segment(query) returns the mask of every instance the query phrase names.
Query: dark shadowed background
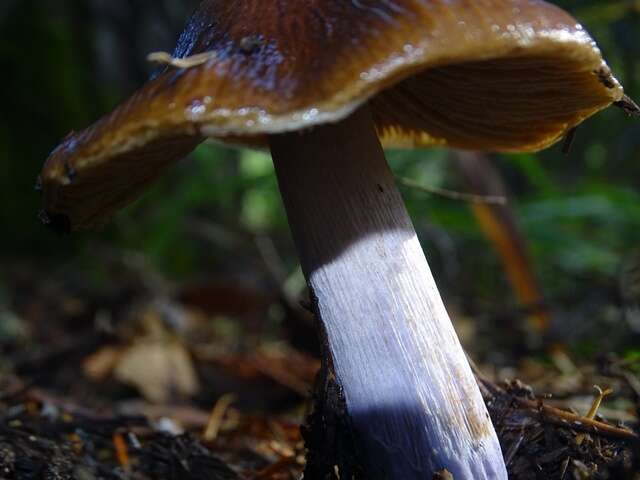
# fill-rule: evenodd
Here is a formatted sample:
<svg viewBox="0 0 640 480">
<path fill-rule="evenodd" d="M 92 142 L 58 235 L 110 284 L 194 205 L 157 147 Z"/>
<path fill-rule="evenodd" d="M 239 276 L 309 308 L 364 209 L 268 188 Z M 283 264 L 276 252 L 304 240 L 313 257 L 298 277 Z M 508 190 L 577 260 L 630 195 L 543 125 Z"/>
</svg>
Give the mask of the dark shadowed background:
<svg viewBox="0 0 640 480">
<path fill-rule="evenodd" d="M 41 203 L 33 185 L 47 154 L 69 131 L 87 126 L 143 83 L 153 68 L 144 60 L 149 51 L 171 50 L 196 0 L 3 0 L 0 4 L 0 310 L 11 310 L 16 282 L 65 278 L 106 291 L 133 272 L 174 286 L 207 278 L 247 284 L 260 291 L 271 291 L 276 277 L 295 295 L 303 288 L 269 157 L 264 153 L 205 145 L 170 171 L 144 198 L 120 214 L 105 229 L 60 237 L 42 227 L 36 217 Z M 553 335 L 569 344 L 574 353 L 591 357 L 611 349 L 632 357 L 640 356 L 640 324 L 635 324 L 633 291 L 638 291 L 621 272 L 633 263 L 640 241 L 640 122 L 629 119 L 619 109 L 610 109 L 581 125 L 568 158 L 563 156 L 559 145 L 539 154 L 491 156 L 510 193 L 511 204 L 530 252 L 533 266 L 553 315 Z M 447 304 L 459 323 L 472 316 L 482 356 L 499 365 L 502 351 L 519 344 L 536 345 L 523 322 L 524 312 L 509 286 L 498 256 L 480 229 L 469 205 L 403 187 L 402 191 Z M 571 11 L 597 39 L 614 72 L 632 97 L 640 98 L 640 7 L 633 1 L 568 1 L 556 2 Z M 468 189 L 444 150 L 390 151 L 389 159 L 396 173 L 429 186 L 461 190 Z M 497 325 L 514 325 L 507 333 Z"/>
</svg>

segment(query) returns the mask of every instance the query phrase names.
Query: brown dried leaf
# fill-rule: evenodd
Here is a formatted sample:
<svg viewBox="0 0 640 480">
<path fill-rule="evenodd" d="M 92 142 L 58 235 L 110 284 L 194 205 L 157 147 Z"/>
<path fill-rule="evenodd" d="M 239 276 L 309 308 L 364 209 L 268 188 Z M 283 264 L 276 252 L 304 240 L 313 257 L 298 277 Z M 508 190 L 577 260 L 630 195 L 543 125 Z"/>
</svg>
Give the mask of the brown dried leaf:
<svg viewBox="0 0 640 480">
<path fill-rule="evenodd" d="M 123 353 L 114 371 L 115 378 L 125 383 L 135 386 L 148 400 L 158 403 L 165 403 L 177 396 L 191 396 L 197 393 L 200 387 L 196 372 L 189 354 L 182 344 L 175 342 L 156 342 L 146 341 L 135 344 Z"/>
<path fill-rule="evenodd" d="M 123 349 L 111 346 L 107 346 L 99 350 L 85 359 L 83 363 L 83 369 L 86 376 L 95 381 L 100 381 L 105 379 L 111 374 L 118 363 L 121 357 L 124 352 Z"/>
</svg>

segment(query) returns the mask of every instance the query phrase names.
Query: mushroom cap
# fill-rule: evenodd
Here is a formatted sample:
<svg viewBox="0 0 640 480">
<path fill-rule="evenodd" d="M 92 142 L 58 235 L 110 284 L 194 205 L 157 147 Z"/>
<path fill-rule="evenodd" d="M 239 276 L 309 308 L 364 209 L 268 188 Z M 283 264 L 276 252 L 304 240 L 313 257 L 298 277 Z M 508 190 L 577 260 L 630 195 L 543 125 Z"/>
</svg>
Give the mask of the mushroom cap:
<svg viewBox="0 0 640 480">
<path fill-rule="evenodd" d="M 47 160 L 42 175 L 46 211 L 52 217 L 65 216 L 72 229 L 98 224 L 134 199 L 171 164 L 183 157 L 206 137 L 249 145 L 267 145 L 267 136 L 343 119 L 360 106 L 369 101 L 378 133 L 386 146 L 446 145 L 457 148 L 486 151 L 536 151 L 553 143 L 586 118 L 623 97 L 622 87 L 612 76 L 593 40 L 572 17 L 556 6 L 537 0 L 255 0 L 205 0 L 190 20 L 172 57 L 187 58 L 200 54 L 201 60 L 186 68 L 167 66 L 112 112 L 84 131 L 70 134 Z"/>
</svg>

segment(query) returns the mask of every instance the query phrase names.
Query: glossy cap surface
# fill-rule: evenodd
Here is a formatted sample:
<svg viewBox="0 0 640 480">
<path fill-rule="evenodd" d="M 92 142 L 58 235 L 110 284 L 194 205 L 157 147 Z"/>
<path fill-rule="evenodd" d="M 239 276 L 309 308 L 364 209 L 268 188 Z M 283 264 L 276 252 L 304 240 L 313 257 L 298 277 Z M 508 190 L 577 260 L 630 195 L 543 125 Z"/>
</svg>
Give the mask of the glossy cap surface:
<svg viewBox="0 0 640 480">
<path fill-rule="evenodd" d="M 448 145 L 458 148 L 489 151 L 532 151 L 550 145 L 587 117 L 623 97 L 622 88 L 610 74 L 590 36 L 565 11 L 539 0 L 207 0 L 200 5 L 179 41 L 174 57 L 183 58 L 210 51 L 207 61 L 189 68 L 167 67 L 115 110 L 88 129 L 68 137 L 47 161 L 42 175 L 46 211 L 67 216 L 72 229 L 97 223 L 131 201 L 169 165 L 190 152 L 205 136 L 249 145 L 266 144 L 266 136 L 343 119 L 364 103 L 369 101 L 382 142 L 392 146 Z"/>
</svg>

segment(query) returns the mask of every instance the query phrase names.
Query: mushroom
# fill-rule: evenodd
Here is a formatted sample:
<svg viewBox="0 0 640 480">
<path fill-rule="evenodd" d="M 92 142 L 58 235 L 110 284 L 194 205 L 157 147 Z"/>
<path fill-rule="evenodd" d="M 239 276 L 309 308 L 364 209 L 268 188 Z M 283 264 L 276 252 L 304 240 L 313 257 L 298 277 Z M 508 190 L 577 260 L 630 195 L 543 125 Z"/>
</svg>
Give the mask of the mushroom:
<svg viewBox="0 0 640 480">
<path fill-rule="evenodd" d="M 623 98 L 623 90 L 611 74 L 592 39 L 572 17 L 555 6 L 539 0 L 426 1 L 404 0 L 205 0 L 191 18 L 173 55 L 154 55 L 166 66 L 128 100 L 88 129 L 70 135 L 48 158 L 42 174 L 45 221 L 74 230 L 97 225 L 134 199 L 170 166 L 208 137 L 234 143 L 270 147 L 291 229 L 328 345 L 335 374 L 343 390 L 352 428 L 368 478 L 402 480 L 426 479 L 446 468 L 457 479 L 507 479 L 506 471 L 498 441 L 472 373 L 446 311 L 411 222 L 384 156 L 382 144 L 399 146 L 441 145 L 480 151 L 535 151 L 553 144 L 590 115 Z"/>
</svg>

